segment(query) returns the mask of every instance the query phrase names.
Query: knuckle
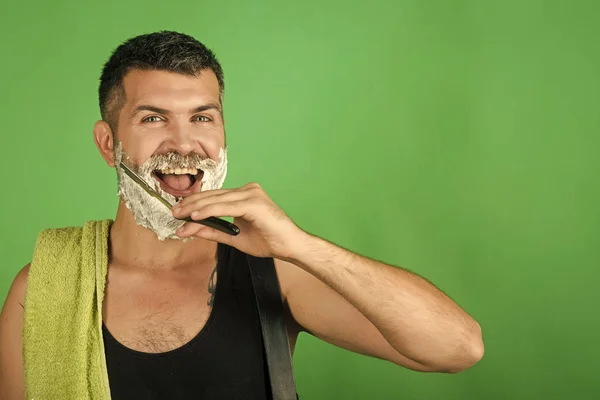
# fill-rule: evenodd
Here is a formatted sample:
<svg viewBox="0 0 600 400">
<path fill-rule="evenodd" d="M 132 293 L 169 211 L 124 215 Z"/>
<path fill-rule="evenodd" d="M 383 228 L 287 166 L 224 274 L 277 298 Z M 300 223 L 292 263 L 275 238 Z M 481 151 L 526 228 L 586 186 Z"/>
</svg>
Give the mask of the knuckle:
<svg viewBox="0 0 600 400">
<path fill-rule="evenodd" d="M 261 185 L 259 183 L 255 182 L 251 182 L 246 185 L 248 189 L 261 189 Z"/>
</svg>

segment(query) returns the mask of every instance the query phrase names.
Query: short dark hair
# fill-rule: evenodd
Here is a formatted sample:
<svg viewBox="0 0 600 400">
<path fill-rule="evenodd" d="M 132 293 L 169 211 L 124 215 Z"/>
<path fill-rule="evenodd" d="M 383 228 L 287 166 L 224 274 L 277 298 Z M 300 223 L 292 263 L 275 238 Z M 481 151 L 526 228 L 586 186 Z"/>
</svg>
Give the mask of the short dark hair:
<svg viewBox="0 0 600 400">
<path fill-rule="evenodd" d="M 125 100 L 123 81 L 126 74 L 132 69 L 147 70 L 163 70 L 188 75 L 198 76 L 202 70 L 210 69 L 214 72 L 218 80 L 221 103 L 224 90 L 224 75 L 221 66 L 214 53 L 203 44 L 189 35 L 171 31 L 162 31 L 136 36 L 126 41 L 116 48 L 104 66 L 100 77 L 99 94 L 99 102 L 102 119 L 110 124 L 112 130 L 116 132 L 119 111 L 123 107 Z"/>
</svg>

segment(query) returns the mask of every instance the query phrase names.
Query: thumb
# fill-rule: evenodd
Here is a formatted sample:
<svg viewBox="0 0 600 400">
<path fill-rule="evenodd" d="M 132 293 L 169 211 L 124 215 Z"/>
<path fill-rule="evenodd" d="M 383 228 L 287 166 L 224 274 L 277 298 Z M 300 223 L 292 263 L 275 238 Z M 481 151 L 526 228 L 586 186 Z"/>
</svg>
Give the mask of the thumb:
<svg viewBox="0 0 600 400">
<path fill-rule="evenodd" d="M 232 245 L 232 236 L 207 226 L 203 226 L 193 235 L 200 238 L 217 242 L 229 245 Z"/>
</svg>

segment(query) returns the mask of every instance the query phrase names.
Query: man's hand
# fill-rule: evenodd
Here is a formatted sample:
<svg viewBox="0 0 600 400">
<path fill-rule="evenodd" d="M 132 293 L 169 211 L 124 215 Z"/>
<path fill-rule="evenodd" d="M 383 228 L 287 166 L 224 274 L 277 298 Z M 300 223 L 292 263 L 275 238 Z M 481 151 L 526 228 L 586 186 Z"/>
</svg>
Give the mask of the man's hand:
<svg viewBox="0 0 600 400">
<path fill-rule="evenodd" d="M 298 248 L 305 234 L 268 196 L 258 183 L 250 183 L 241 188 L 228 190 L 212 190 L 193 194 L 185 198 L 173 208 L 173 214 L 177 219 L 189 216 L 195 220 L 200 220 L 210 217 L 234 217 L 234 222 L 240 229 L 240 233 L 236 236 L 231 236 L 204 225 L 187 222 L 177 233 L 181 237 L 194 236 L 227 244 L 232 246 L 243 252 L 260 257 L 278 258 L 284 260 L 291 259 L 294 254 L 294 249 Z"/>
</svg>

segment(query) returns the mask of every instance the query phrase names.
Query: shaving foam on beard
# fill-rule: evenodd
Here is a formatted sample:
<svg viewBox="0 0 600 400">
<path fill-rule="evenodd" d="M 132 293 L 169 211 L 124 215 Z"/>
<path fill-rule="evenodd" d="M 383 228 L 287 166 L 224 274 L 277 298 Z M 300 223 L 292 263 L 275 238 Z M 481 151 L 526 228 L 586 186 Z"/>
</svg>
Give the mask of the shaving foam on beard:
<svg viewBox="0 0 600 400">
<path fill-rule="evenodd" d="M 150 195 L 128 176 L 124 172 L 120 166 L 122 159 L 129 167 L 136 167 L 137 174 L 172 205 L 179 201 L 176 197 L 162 190 L 159 183 L 152 175 L 154 170 L 166 169 L 171 166 L 168 157 L 158 163 L 151 157 L 138 168 L 123 150 L 119 141 L 114 149 L 118 182 L 118 194 L 132 213 L 137 224 L 152 231 L 157 234 L 159 240 L 172 239 L 183 240 L 176 235 L 176 230 L 186 222 L 174 218 L 170 210 L 158 200 Z M 201 191 L 220 189 L 225 181 L 227 170 L 227 149 L 221 148 L 219 154 L 219 162 L 209 158 L 199 161 L 194 167 L 203 170 L 203 177 L 201 181 Z"/>
</svg>

